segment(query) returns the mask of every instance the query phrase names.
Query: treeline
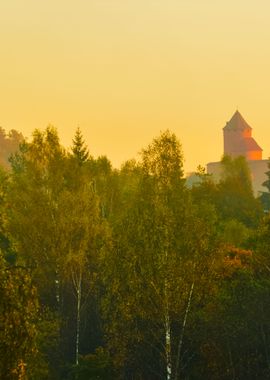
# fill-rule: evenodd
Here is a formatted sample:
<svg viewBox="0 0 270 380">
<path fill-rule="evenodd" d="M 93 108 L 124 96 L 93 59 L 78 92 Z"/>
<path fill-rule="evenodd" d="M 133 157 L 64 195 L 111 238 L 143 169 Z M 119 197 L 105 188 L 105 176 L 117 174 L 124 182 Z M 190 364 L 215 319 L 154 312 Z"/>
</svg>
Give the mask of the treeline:
<svg viewBox="0 0 270 380">
<path fill-rule="evenodd" d="M 249 170 L 244 158 L 223 157 L 223 176 L 218 184 L 201 169 L 197 172 L 198 181 L 190 188 L 186 185 L 183 169 L 183 155 L 181 146 L 175 135 L 169 131 L 162 132 L 149 146 L 142 150 L 139 161 L 132 160 L 125 163 L 120 170 L 115 170 L 106 157 L 92 158 L 79 129 L 76 133 L 69 153 L 61 146 L 57 132 L 52 126 L 43 131 L 35 130 L 31 142 L 23 142 L 10 159 L 11 169 L 1 169 L 0 206 L 1 210 L 0 229 L 0 379 L 58 380 L 75 379 L 177 380 L 270 379 L 270 219 L 259 200 L 254 198 Z"/>
<path fill-rule="evenodd" d="M 0 165 L 5 168 L 7 169 L 9 166 L 9 157 L 13 154 L 19 149 L 19 145 L 23 142 L 24 138 L 22 134 L 19 132 L 13 129 L 8 132 L 6 132 L 4 128 L 0 127 Z"/>
</svg>

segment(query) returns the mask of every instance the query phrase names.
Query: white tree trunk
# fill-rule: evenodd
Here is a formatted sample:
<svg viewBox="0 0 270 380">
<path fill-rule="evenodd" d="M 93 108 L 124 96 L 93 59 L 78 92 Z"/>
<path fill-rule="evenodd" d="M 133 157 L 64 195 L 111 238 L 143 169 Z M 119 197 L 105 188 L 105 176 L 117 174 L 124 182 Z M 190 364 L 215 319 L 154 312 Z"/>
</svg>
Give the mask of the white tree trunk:
<svg viewBox="0 0 270 380">
<path fill-rule="evenodd" d="M 187 319 L 191 304 L 192 295 L 193 295 L 194 286 L 194 282 L 193 282 L 190 289 L 188 301 L 186 308 L 184 317 L 182 325 L 182 329 L 181 334 L 179 340 L 177 355 L 176 363 L 175 380 L 178 380 L 179 376 L 179 371 L 181 355 L 182 347 L 183 343 L 183 339 L 185 330 Z"/>
<path fill-rule="evenodd" d="M 170 319 L 168 311 L 168 309 L 167 308 L 165 315 L 165 334 L 166 352 L 166 380 L 171 380 L 172 367 L 171 360 L 171 336 Z"/>
<path fill-rule="evenodd" d="M 77 366 L 79 362 L 79 351 L 80 333 L 80 318 L 81 300 L 81 290 L 82 276 L 81 272 L 80 272 L 78 280 L 76 292 L 77 292 L 77 306 L 76 325 L 76 351 L 75 360 Z"/>
<path fill-rule="evenodd" d="M 55 271 L 55 283 L 56 299 L 58 307 L 59 309 L 60 303 L 60 286 L 59 273 L 58 266 Z"/>
</svg>

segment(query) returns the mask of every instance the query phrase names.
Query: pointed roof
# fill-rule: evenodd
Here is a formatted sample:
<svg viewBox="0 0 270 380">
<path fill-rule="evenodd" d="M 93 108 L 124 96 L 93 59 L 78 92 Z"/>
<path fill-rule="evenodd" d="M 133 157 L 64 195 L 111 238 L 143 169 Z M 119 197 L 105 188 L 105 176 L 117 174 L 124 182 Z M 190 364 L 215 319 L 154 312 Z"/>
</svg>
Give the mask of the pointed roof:
<svg viewBox="0 0 270 380">
<path fill-rule="evenodd" d="M 242 116 L 238 110 L 237 110 L 232 117 L 229 122 L 227 122 L 225 127 L 222 129 L 227 130 L 239 130 L 252 129 L 245 120 Z"/>
<path fill-rule="evenodd" d="M 242 139 L 240 143 L 239 144 L 239 149 L 243 151 L 243 152 L 254 151 L 263 151 L 263 150 L 252 137 L 248 137 L 250 138 L 246 138 Z"/>
</svg>

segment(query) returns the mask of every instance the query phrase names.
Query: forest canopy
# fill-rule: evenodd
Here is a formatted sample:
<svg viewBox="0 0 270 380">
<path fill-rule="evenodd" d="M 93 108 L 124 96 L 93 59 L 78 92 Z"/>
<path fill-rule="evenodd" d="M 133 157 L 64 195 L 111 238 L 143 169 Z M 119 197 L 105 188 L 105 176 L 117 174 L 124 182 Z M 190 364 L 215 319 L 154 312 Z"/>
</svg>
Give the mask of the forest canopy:
<svg viewBox="0 0 270 380">
<path fill-rule="evenodd" d="M 62 146 L 56 129 L 50 126 L 43 130 L 34 130 L 31 141 L 26 141 L 19 132 L 0 130 L 0 205 L 1 209 L 0 228 L 0 378 L 39 380 L 89 379 L 166 380 L 192 379 L 196 380 L 265 379 L 270 378 L 270 306 L 269 302 L 270 284 L 270 218 L 260 200 L 254 197 L 248 164 L 243 157 L 222 159 L 223 174 L 218 183 L 200 167 L 197 174 L 198 180 L 188 187 L 184 175 L 182 146 L 175 134 L 168 130 L 162 132 L 141 151 L 139 159 L 125 162 L 120 169 L 115 169 L 106 156 L 94 158 L 79 128 L 75 133 L 70 151 Z M 265 194 L 269 193 L 268 180 Z"/>
</svg>

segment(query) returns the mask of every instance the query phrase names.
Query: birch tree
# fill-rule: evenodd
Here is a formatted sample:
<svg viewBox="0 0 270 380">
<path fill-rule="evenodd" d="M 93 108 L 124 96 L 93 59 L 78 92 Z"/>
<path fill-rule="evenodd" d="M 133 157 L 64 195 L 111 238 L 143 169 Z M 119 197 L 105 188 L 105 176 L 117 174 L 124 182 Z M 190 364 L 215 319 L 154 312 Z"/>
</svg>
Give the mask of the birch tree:
<svg viewBox="0 0 270 380">
<path fill-rule="evenodd" d="M 136 193 L 127 212 L 115 230 L 115 247 L 114 254 L 106 260 L 105 264 L 107 272 L 104 276 L 109 284 L 110 291 L 119 294 L 117 298 L 113 297 L 111 308 L 106 301 L 106 315 L 115 320 L 120 312 L 124 322 L 118 319 L 108 326 L 110 337 L 114 338 L 114 348 L 117 344 L 123 351 L 118 357 L 124 356 L 126 361 L 137 355 L 136 347 L 146 354 L 140 359 L 143 360 L 151 351 L 155 358 L 152 362 L 156 364 L 143 375 L 149 378 L 174 379 L 179 378 L 181 370 L 184 335 L 199 275 L 209 263 L 210 249 L 209 231 L 211 220 L 207 225 L 205 220 L 193 206 L 183 179 L 183 158 L 180 144 L 174 135 L 166 131 L 142 152 L 142 176 Z M 134 347 L 134 351 L 128 353 L 128 346 Z M 122 330 L 123 326 L 134 333 Z M 158 360 L 164 364 L 160 367 L 157 364 Z M 148 332 L 143 329 L 146 323 Z M 121 365 L 131 366 L 129 362 Z"/>
<path fill-rule="evenodd" d="M 98 198 L 93 188 L 92 181 L 85 167 L 86 161 L 86 156 L 78 156 L 79 146 L 73 156 L 68 155 L 66 151 L 61 147 L 56 130 L 50 126 L 43 132 L 38 130 L 34 132 L 32 141 L 22 146 L 21 151 L 12 158 L 12 169 L 8 192 L 8 205 L 7 229 L 12 239 L 18 255 L 18 262 L 29 268 L 38 290 L 38 294 L 43 306 L 55 311 L 63 322 L 66 318 L 65 312 L 69 308 L 64 304 L 70 301 L 66 291 L 67 283 L 71 284 L 75 293 L 76 314 L 74 352 L 75 360 L 77 364 L 79 355 L 81 305 L 85 298 L 82 292 L 85 281 L 85 273 L 91 271 L 104 237 L 101 237 L 102 221 Z"/>
</svg>

